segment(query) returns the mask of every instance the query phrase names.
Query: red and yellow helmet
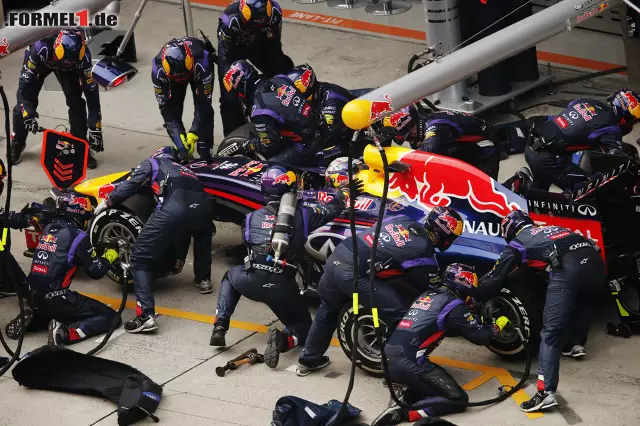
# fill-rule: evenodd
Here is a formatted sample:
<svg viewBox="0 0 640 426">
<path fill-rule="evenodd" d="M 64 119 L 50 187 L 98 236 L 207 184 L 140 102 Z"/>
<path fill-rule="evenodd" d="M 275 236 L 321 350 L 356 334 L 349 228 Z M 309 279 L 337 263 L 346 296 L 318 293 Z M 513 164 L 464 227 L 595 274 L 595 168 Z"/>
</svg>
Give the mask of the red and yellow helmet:
<svg viewBox="0 0 640 426">
<path fill-rule="evenodd" d="M 162 52 L 162 66 L 165 73 L 170 80 L 178 82 L 187 80 L 191 77 L 194 67 L 194 57 L 188 45 L 182 40 L 173 39 L 164 46 Z"/>
</svg>

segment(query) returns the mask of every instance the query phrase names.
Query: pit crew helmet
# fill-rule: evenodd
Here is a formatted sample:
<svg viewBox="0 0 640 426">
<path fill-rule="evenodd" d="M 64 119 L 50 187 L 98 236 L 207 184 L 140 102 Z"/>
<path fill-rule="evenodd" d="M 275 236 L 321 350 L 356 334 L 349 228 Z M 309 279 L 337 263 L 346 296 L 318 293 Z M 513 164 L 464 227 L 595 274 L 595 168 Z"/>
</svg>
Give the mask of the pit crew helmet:
<svg viewBox="0 0 640 426">
<path fill-rule="evenodd" d="M 175 162 L 178 157 L 179 157 L 178 152 L 178 150 L 173 146 L 166 146 L 156 150 L 150 157 L 151 158 L 165 158 Z"/>
<path fill-rule="evenodd" d="M 251 22 L 255 24 L 267 24 L 271 19 L 273 12 L 273 4 L 271 0 L 240 0 L 239 2 L 238 9 L 242 17 L 242 20 L 247 23 Z"/>
<path fill-rule="evenodd" d="M 526 213 L 521 210 L 513 210 L 508 214 L 504 217 L 501 223 L 501 234 L 507 243 L 511 242 L 513 240 L 520 230 L 527 226 L 533 226 L 534 222 Z"/>
<path fill-rule="evenodd" d="M 296 189 L 297 176 L 291 169 L 282 165 L 273 165 L 264 172 L 261 177 L 261 189 L 265 197 L 269 201 L 274 201 L 286 193 Z"/>
<path fill-rule="evenodd" d="M 475 294 L 475 290 L 478 286 L 478 277 L 473 267 L 459 263 L 453 263 L 448 266 L 443 273 L 442 282 L 448 289 L 450 291 L 458 297 L 466 302 L 470 299 L 473 299 Z"/>
<path fill-rule="evenodd" d="M 228 69 L 223 77 L 223 85 L 225 90 L 229 93 L 236 94 L 239 98 L 251 101 L 255 92 L 255 83 L 259 78 L 259 74 L 255 67 L 246 60 L 240 60 L 231 64 L 230 68 Z"/>
<path fill-rule="evenodd" d="M 85 196 L 81 196 L 73 194 L 65 194 L 57 198 L 56 203 L 56 209 L 59 216 L 82 230 L 86 229 L 87 225 L 93 214 L 94 209 L 89 198 Z"/>
<path fill-rule="evenodd" d="M 325 186 L 338 188 L 343 183 L 349 181 L 348 164 L 348 157 L 341 157 L 332 161 L 327 168 L 325 172 Z M 359 159 L 352 159 L 352 166 L 353 178 L 355 178 L 357 174 L 365 165 Z"/>
<path fill-rule="evenodd" d="M 309 64 L 304 64 L 294 67 L 289 73 L 288 71 L 287 76 L 298 90 L 310 100 L 313 98 L 317 88 L 317 80 L 316 75 L 312 68 Z"/>
<path fill-rule="evenodd" d="M 640 96 L 632 91 L 626 89 L 622 89 L 609 96 L 608 98 L 615 111 L 616 115 L 620 118 L 622 124 L 626 124 L 632 126 L 640 120 Z"/>
<path fill-rule="evenodd" d="M 161 53 L 162 59 L 162 66 L 166 75 L 171 81 L 178 82 L 184 82 L 190 78 L 194 70 L 194 57 L 189 47 L 183 40 L 177 39 L 172 39 L 164 46 Z"/>
<path fill-rule="evenodd" d="M 428 213 L 425 223 L 425 228 L 433 244 L 441 251 L 443 251 L 450 247 L 457 237 L 461 235 L 463 230 L 463 222 L 461 217 L 454 209 L 443 206 L 436 206 Z"/>
<path fill-rule="evenodd" d="M 68 69 L 75 68 L 85 59 L 86 45 L 83 35 L 78 29 L 62 29 L 58 34 L 53 44 L 53 60 L 59 67 Z"/>
</svg>

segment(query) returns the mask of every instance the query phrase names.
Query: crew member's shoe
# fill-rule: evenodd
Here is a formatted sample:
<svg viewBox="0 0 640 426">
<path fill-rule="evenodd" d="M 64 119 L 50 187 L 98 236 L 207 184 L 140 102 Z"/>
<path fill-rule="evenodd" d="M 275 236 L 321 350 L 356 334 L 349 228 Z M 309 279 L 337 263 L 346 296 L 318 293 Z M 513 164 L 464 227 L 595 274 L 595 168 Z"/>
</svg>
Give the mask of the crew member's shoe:
<svg viewBox="0 0 640 426">
<path fill-rule="evenodd" d="M 300 359 L 298 360 L 298 364 L 296 370 L 296 375 L 303 377 L 308 375 L 312 372 L 323 368 L 329 365 L 331 361 L 328 356 L 323 356 L 317 360 L 311 362 Z"/>
<path fill-rule="evenodd" d="M 550 391 L 538 391 L 531 400 L 524 402 L 520 405 L 522 411 L 526 412 L 530 412 L 539 411 L 553 407 L 558 405 L 554 392 Z"/>
<path fill-rule="evenodd" d="M 149 315 L 145 315 L 137 316 L 126 323 L 124 327 L 126 332 L 133 333 L 145 333 L 154 331 L 158 329 L 158 327 L 154 315 Z"/>
<path fill-rule="evenodd" d="M 562 350 L 562 355 L 564 356 L 571 357 L 576 359 L 580 359 L 587 355 L 584 346 L 579 345 L 575 345 L 571 348 L 567 347 Z"/>
<path fill-rule="evenodd" d="M 22 154 L 26 147 L 26 142 L 19 142 L 11 141 L 10 146 L 10 160 L 12 165 L 18 164 L 21 160 L 21 158 Z"/>
<path fill-rule="evenodd" d="M 195 280 L 194 282 L 194 286 L 200 289 L 201 294 L 208 294 L 213 292 L 213 287 L 211 281 L 207 279 L 208 280 Z"/>
<path fill-rule="evenodd" d="M 405 408 L 399 405 L 391 398 L 391 402 L 386 410 L 383 411 L 373 422 L 371 426 L 380 426 L 395 425 L 399 423 L 409 421 L 409 411 Z M 401 387 L 393 389 L 400 401 L 408 405 L 405 395 Z"/>
<path fill-rule="evenodd" d="M 7 324 L 5 328 L 5 332 L 8 337 L 15 340 L 19 338 L 21 331 L 23 328 L 21 315 L 20 314 L 17 316 Z M 34 315 L 32 310 L 28 308 L 24 308 L 24 329 L 26 330 L 29 326 L 33 320 Z"/>
<path fill-rule="evenodd" d="M 210 339 L 210 346 L 212 346 L 225 347 L 226 345 L 225 337 L 226 333 L 226 329 L 222 326 L 215 326 Z"/>
<path fill-rule="evenodd" d="M 277 329 L 275 326 L 271 326 L 267 333 L 267 346 L 264 353 L 264 360 L 267 366 L 271 368 L 276 368 L 278 364 L 280 354 L 288 351 L 297 345 L 297 338 Z"/>
<path fill-rule="evenodd" d="M 97 168 L 97 161 L 94 157 L 92 152 L 90 150 L 87 162 L 87 168 L 89 169 L 93 169 Z"/>
<path fill-rule="evenodd" d="M 62 323 L 55 320 L 50 320 L 48 327 L 48 346 L 60 346 L 69 341 L 68 327 Z"/>
<path fill-rule="evenodd" d="M 523 167 L 516 172 L 513 176 L 502 184 L 509 189 L 517 194 L 521 194 L 528 189 L 531 185 L 533 181 L 532 173 L 529 168 Z"/>
</svg>

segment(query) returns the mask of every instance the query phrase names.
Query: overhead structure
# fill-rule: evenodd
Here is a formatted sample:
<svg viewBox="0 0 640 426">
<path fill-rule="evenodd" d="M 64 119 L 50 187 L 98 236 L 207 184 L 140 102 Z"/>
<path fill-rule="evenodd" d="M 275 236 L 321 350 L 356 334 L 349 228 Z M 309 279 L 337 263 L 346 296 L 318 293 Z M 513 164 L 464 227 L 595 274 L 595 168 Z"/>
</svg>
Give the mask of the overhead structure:
<svg viewBox="0 0 640 426">
<path fill-rule="evenodd" d="M 66 27 L 62 26 L 56 27 L 34 27 L 6 26 L 0 29 L 0 41 L 6 46 L 6 54 L 0 53 L 0 57 L 4 56 L 17 51 L 39 40 L 53 35 L 61 29 Z M 87 10 L 90 16 L 95 14 L 110 6 L 115 10 L 119 7 L 118 0 L 59 0 L 53 4 L 39 10 L 39 12 L 67 12 L 74 13 L 83 10 Z"/>
<path fill-rule="evenodd" d="M 486 68 L 573 27 L 621 3 L 622 0 L 599 1 L 595 0 L 564 0 L 533 15 L 465 47 L 440 57 L 435 61 L 419 69 L 350 102 L 343 108 L 342 117 L 345 124 L 355 130 L 363 129 L 375 121 L 452 85 Z"/>
</svg>

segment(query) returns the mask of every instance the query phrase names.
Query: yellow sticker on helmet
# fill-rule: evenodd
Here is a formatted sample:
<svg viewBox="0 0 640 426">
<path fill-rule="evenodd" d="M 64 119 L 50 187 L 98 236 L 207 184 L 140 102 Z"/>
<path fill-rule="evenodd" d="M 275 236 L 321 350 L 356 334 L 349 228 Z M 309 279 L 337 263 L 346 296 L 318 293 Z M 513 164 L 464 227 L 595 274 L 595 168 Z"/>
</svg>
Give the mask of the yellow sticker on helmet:
<svg viewBox="0 0 640 426">
<path fill-rule="evenodd" d="M 272 13 L 272 4 L 270 0 L 267 0 L 266 5 L 266 12 L 268 17 L 271 17 Z"/>
<path fill-rule="evenodd" d="M 167 75 L 170 75 L 170 66 L 168 62 L 163 57 L 162 62 L 163 69 Z"/>
<path fill-rule="evenodd" d="M 245 20 L 248 21 L 251 19 L 251 12 L 250 8 L 246 5 L 245 5 L 241 8 L 241 12 Z"/>
<path fill-rule="evenodd" d="M 185 58 L 185 66 L 187 70 L 191 71 L 193 67 L 193 58 L 189 51 L 187 54 Z"/>
<path fill-rule="evenodd" d="M 86 46 L 84 45 L 83 45 L 80 50 L 79 55 L 79 59 L 81 62 L 84 58 L 86 50 Z"/>
<path fill-rule="evenodd" d="M 60 60 L 64 57 L 65 49 L 64 51 L 64 46 L 60 43 L 55 47 L 54 51 L 57 59 Z"/>
</svg>

